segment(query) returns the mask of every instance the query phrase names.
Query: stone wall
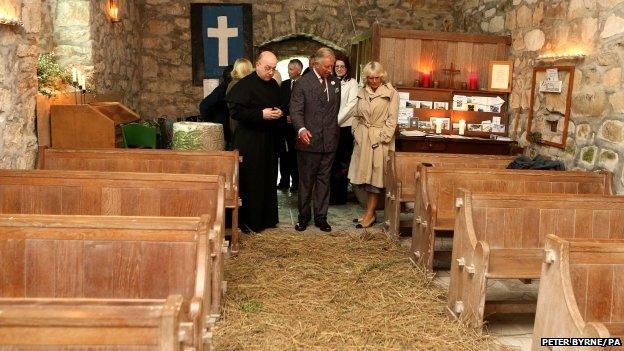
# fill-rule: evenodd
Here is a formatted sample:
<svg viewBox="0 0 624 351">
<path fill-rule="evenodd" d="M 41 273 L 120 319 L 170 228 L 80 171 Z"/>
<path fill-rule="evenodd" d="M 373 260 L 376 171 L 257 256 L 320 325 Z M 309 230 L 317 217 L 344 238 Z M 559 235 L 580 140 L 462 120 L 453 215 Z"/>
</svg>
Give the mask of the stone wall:
<svg viewBox="0 0 624 351">
<path fill-rule="evenodd" d="M 542 154 L 564 161 L 568 167 L 588 170 L 605 169 L 614 171 L 616 188 L 619 193 L 624 193 L 624 90 L 622 84 L 622 65 L 624 61 L 624 2 L 616 0 L 510 0 L 500 1 L 478 0 L 461 0 L 455 4 L 455 18 L 459 28 L 469 32 L 479 32 L 512 36 L 511 58 L 514 62 L 513 93 L 511 99 L 512 126 L 518 126 L 511 134 L 526 148 L 529 155 Z M 528 142 L 526 130 L 529 107 L 532 72 L 533 67 L 545 64 L 535 59 L 541 53 L 558 53 L 582 50 L 587 56 L 580 62 L 568 61 L 556 62 L 561 65 L 572 65 L 576 66 L 574 83 L 572 108 L 566 149 L 541 146 Z"/>
<path fill-rule="evenodd" d="M 91 23 L 90 36 L 92 44 L 92 57 L 93 67 L 92 80 L 98 93 L 122 92 L 122 102 L 134 110 L 139 110 L 139 96 L 141 81 L 141 71 L 139 67 L 141 47 L 141 22 L 139 12 L 139 6 L 136 1 L 119 1 L 119 16 L 120 22 L 112 23 L 109 19 L 107 1 L 97 0 L 91 0 Z"/>
<path fill-rule="evenodd" d="M 274 39 L 299 34 L 309 35 L 335 44 L 341 47 L 347 47 L 351 38 L 369 28 L 377 20 L 383 25 L 395 27 L 442 31 L 453 30 L 452 0 L 415 0 L 409 1 L 387 0 L 365 1 L 295 0 L 291 1 L 273 0 L 248 1 L 235 0 L 222 2 L 253 3 L 254 45 L 258 47 L 266 45 Z M 145 21 L 142 36 L 142 81 L 140 111 L 143 117 L 154 118 L 163 115 L 184 116 L 198 114 L 198 105 L 202 97 L 203 87 L 192 87 L 191 66 L 191 50 L 189 21 L 190 1 L 162 0 L 144 0 L 144 7 L 141 14 Z M 206 2 L 221 2 L 211 0 Z"/>
<path fill-rule="evenodd" d="M 52 12 L 48 15 L 52 20 L 53 35 L 52 42 L 46 42 L 47 49 L 52 49 L 58 56 L 60 65 L 66 67 L 71 67 L 76 66 L 89 75 L 93 69 L 91 26 L 92 17 L 90 0 L 50 0 L 50 4 L 43 9 Z"/>
<path fill-rule="evenodd" d="M 38 38 L 41 25 L 41 0 L 21 0 L 21 17 L 24 23 L 24 28 L 0 25 L 0 80 L 0 169 L 25 169 L 34 167 L 37 143 L 35 132 L 35 97 L 37 93 L 36 65 L 38 52 Z"/>
</svg>

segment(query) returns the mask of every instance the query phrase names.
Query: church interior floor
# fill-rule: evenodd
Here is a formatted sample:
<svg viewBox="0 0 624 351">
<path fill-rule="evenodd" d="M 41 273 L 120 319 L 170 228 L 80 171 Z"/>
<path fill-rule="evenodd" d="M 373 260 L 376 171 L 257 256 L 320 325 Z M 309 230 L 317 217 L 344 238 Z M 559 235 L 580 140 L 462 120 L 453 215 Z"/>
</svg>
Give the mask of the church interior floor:
<svg viewBox="0 0 624 351">
<path fill-rule="evenodd" d="M 322 232 L 312 225 L 302 234 L 293 229 L 297 216 L 297 195 L 281 191 L 278 196 L 280 224 L 278 228 L 242 237 L 240 253 L 228 259 L 225 272 L 228 285 L 221 320 L 214 331 L 214 345 L 216 350 L 530 350 L 532 316 L 521 318 L 516 316 L 490 321 L 483 333 L 477 333 L 448 318 L 446 314 L 446 292 L 449 281 L 449 271 L 438 271 L 434 278 L 426 276 L 412 266 L 407 257 L 408 239 L 404 238 L 399 246 L 387 240 L 379 225 L 369 229 L 355 229 L 352 222 L 362 211 L 357 203 L 330 207 L 328 221 L 334 229 L 330 234 Z M 535 298 L 538 285 L 507 281 L 495 281 L 488 288 L 488 298 L 500 296 L 520 298 Z"/>
</svg>

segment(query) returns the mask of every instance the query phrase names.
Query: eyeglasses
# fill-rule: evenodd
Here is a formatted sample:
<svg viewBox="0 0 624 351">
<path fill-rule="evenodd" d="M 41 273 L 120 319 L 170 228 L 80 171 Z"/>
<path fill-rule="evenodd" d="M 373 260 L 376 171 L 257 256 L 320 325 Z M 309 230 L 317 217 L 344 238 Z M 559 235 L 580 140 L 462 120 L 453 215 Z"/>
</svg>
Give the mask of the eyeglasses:
<svg viewBox="0 0 624 351">
<path fill-rule="evenodd" d="M 336 69 L 341 68 L 346 68 L 346 66 L 344 65 L 335 65 L 335 67 Z"/>
<path fill-rule="evenodd" d="M 275 71 L 276 69 L 276 67 L 266 66 L 264 66 L 263 69 L 268 72 Z"/>
<path fill-rule="evenodd" d="M 379 80 L 382 78 L 378 77 L 376 77 L 370 76 L 366 78 L 369 80 Z"/>
</svg>

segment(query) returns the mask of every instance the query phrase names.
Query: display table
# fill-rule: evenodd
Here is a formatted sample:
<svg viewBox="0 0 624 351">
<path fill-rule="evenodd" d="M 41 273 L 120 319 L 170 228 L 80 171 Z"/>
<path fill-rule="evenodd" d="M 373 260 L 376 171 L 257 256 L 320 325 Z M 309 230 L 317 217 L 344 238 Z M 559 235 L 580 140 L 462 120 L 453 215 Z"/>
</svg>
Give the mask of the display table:
<svg viewBox="0 0 624 351">
<path fill-rule="evenodd" d="M 475 154 L 502 155 L 513 155 L 517 154 L 519 150 L 516 141 L 508 141 L 480 138 L 454 138 L 431 136 L 414 136 L 396 135 L 396 150 L 404 152 L 423 152 L 446 153 Z"/>
</svg>

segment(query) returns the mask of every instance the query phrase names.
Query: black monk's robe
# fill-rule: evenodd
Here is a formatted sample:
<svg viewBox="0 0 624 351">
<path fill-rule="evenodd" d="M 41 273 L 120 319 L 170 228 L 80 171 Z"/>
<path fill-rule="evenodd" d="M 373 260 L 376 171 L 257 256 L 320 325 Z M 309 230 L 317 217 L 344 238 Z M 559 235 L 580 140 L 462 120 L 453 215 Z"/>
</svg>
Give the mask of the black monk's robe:
<svg viewBox="0 0 624 351">
<path fill-rule="evenodd" d="M 226 96 L 226 100 L 230 109 L 231 118 L 239 122 L 234 135 L 233 145 L 239 152 L 243 159 L 240 169 L 239 178 L 239 191 L 242 201 L 242 206 L 240 210 L 240 222 L 255 232 L 259 232 L 267 228 L 275 227 L 278 222 L 278 212 L 276 187 L 277 177 L 277 156 L 275 151 L 276 139 L 278 135 L 278 120 L 264 120 L 262 116 L 262 109 L 267 108 L 280 107 L 280 89 L 274 78 L 267 82 L 261 79 L 256 72 L 252 72 L 236 84 Z"/>
</svg>

